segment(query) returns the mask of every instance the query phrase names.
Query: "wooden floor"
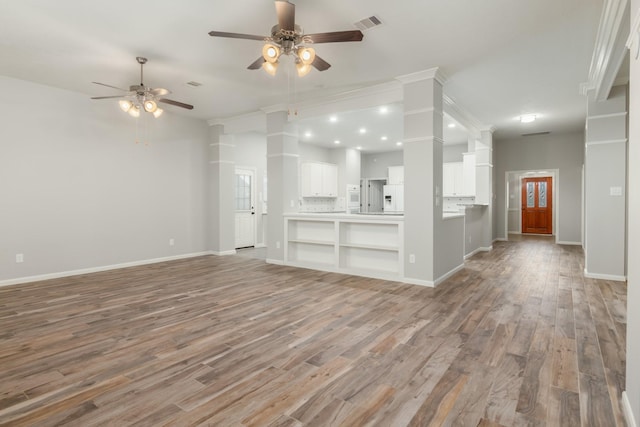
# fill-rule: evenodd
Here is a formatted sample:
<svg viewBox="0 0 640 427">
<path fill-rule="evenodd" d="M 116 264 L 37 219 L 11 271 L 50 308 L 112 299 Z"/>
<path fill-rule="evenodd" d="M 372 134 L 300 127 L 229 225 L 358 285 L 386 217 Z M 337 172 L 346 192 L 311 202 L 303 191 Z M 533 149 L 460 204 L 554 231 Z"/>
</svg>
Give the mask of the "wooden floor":
<svg viewBox="0 0 640 427">
<path fill-rule="evenodd" d="M 497 242 L 492 252 L 479 254 L 466 262 L 465 269 L 436 289 L 272 265 L 242 256 L 209 256 L 41 282 L 0 288 L 0 425 L 78 425 L 219 426 L 236 425 L 269 426 L 333 425 L 418 426 L 436 425 L 483 426 L 624 426 L 620 400 L 624 387 L 626 286 L 622 283 L 583 278 L 583 252 L 576 247 L 554 245 L 546 238 L 527 238 L 519 242 Z"/>
</svg>

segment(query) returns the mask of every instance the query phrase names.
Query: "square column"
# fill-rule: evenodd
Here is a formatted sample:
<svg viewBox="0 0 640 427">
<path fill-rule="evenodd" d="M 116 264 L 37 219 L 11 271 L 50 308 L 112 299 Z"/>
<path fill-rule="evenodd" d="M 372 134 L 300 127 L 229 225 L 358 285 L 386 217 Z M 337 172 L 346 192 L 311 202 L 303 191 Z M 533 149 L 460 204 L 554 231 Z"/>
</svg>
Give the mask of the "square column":
<svg viewBox="0 0 640 427">
<path fill-rule="evenodd" d="M 209 207 L 210 224 L 209 239 L 209 247 L 214 255 L 224 255 L 235 254 L 235 217 L 234 180 L 235 172 L 234 149 L 235 145 L 233 135 L 225 135 L 223 126 L 218 124 L 210 125 L 209 164 L 210 202 Z"/>
<path fill-rule="evenodd" d="M 404 277 L 407 282 L 427 286 L 434 286 L 451 272 L 463 264 L 464 240 L 464 219 L 460 218 L 444 221 L 442 214 L 443 145 L 443 96 L 442 89 L 443 79 L 437 68 L 397 78 L 403 83 L 404 124 L 404 157 L 405 189 L 404 262 Z"/>
<path fill-rule="evenodd" d="M 267 251 L 267 263 L 282 264 L 284 260 L 284 222 L 283 213 L 298 212 L 298 179 L 299 161 L 298 133 L 295 125 L 289 123 L 287 111 L 267 112 L 267 174 L 268 180 Z"/>
<path fill-rule="evenodd" d="M 491 250 L 493 241 L 493 215 L 492 215 L 495 193 L 493 175 L 493 146 L 492 137 L 494 129 L 489 129 L 481 130 L 481 136 L 476 145 L 476 196 L 475 203 L 485 205 L 482 211 L 482 227 L 483 233 L 480 247 L 485 250 Z"/>
<path fill-rule="evenodd" d="M 612 88 L 609 98 L 605 101 L 597 102 L 594 90 L 588 93 L 587 118 L 585 141 L 585 277 L 613 280 L 626 280 L 626 204 L 627 136 L 627 85 Z"/>
</svg>

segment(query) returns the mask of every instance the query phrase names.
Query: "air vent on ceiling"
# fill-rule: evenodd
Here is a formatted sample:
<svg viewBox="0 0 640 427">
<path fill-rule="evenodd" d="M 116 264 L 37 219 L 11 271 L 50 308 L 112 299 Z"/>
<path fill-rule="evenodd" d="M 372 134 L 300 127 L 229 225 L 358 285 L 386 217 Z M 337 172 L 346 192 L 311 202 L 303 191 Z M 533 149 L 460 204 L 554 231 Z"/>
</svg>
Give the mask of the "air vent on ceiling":
<svg viewBox="0 0 640 427">
<path fill-rule="evenodd" d="M 550 134 L 550 131 L 542 131 L 544 132 L 539 132 L 523 134 L 520 136 L 524 137 L 537 136 L 542 135 L 546 135 Z"/>
<path fill-rule="evenodd" d="M 368 30 L 374 27 L 382 25 L 382 21 L 377 17 L 374 15 L 367 18 L 361 20 L 353 24 L 359 29 L 359 30 L 364 31 Z"/>
<path fill-rule="evenodd" d="M 185 84 L 195 87 L 203 86 L 202 85 L 202 83 L 197 82 L 193 81 L 190 81 Z"/>
</svg>

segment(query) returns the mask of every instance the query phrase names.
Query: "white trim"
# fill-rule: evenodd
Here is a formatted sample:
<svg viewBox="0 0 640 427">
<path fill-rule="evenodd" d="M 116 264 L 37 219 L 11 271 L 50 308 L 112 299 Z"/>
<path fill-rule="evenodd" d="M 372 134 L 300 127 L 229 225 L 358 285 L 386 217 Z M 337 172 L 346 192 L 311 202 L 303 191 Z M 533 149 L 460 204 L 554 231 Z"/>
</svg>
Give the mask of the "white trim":
<svg viewBox="0 0 640 427">
<path fill-rule="evenodd" d="M 208 145 L 212 147 L 215 146 L 223 146 L 235 148 L 237 146 L 234 144 L 223 143 L 217 142 L 219 143 L 211 143 Z"/>
<path fill-rule="evenodd" d="M 448 279 L 455 274 L 463 269 L 464 269 L 464 263 L 462 263 L 448 272 L 436 279 L 434 283 L 434 287 L 436 287 Z"/>
<path fill-rule="evenodd" d="M 405 111 L 403 112 L 404 116 L 415 115 L 423 113 L 437 112 L 436 111 L 434 107 L 430 107 L 428 108 L 418 109 Z M 438 110 L 438 113 L 442 114 L 442 112 Z"/>
<path fill-rule="evenodd" d="M 586 278 L 597 279 L 607 280 L 618 281 L 626 281 L 626 276 L 616 275 L 605 274 L 589 273 L 585 267 L 584 271 L 584 275 Z"/>
<path fill-rule="evenodd" d="M 636 37 L 636 36 L 640 36 L 640 9 L 638 9 L 636 15 L 630 28 L 630 33 L 627 40 L 625 45 L 629 49 L 631 49 L 633 42 Z"/>
<path fill-rule="evenodd" d="M 487 167 L 487 166 L 493 168 L 493 164 L 487 162 L 485 163 L 476 163 L 476 167 L 484 166 Z"/>
<path fill-rule="evenodd" d="M 254 248 L 258 249 L 259 248 L 263 248 L 268 247 L 263 243 L 259 243 L 255 245 L 254 244 Z"/>
<path fill-rule="evenodd" d="M 520 235 L 523 234 L 519 231 L 508 231 L 508 234 Z M 520 211 L 518 208 L 517 211 Z"/>
<path fill-rule="evenodd" d="M 221 251 L 213 251 L 209 252 L 213 255 L 218 256 L 224 256 L 233 255 L 237 253 L 237 252 L 234 248 L 233 250 Z"/>
<path fill-rule="evenodd" d="M 110 265 L 95 267 L 52 273 L 9 279 L 0 281 L 0 287 L 5 286 L 27 283 L 79 275 L 99 272 L 144 265 L 189 258 L 213 254 L 210 250 L 201 252 L 186 254 L 157 258 L 122 263 Z"/>
<path fill-rule="evenodd" d="M 486 126 L 479 120 L 469 112 L 458 104 L 445 94 L 443 94 L 443 111 L 450 116 L 468 130 L 473 137 L 480 138 L 480 133 Z"/>
<path fill-rule="evenodd" d="M 281 260 L 271 259 L 267 258 L 266 260 L 265 258 L 265 262 L 269 264 L 280 265 L 285 265 L 283 261 Z"/>
<path fill-rule="evenodd" d="M 408 74 L 396 77 L 397 80 L 404 84 L 412 83 L 432 79 L 434 79 L 442 85 L 446 82 L 447 78 L 440 70 L 437 66 L 429 69 Z"/>
<path fill-rule="evenodd" d="M 626 144 L 628 140 L 626 139 L 618 139 L 614 140 L 607 140 L 595 141 L 585 142 L 585 146 L 587 147 L 593 145 L 613 144 L 624 143 Z"/>
<path fill-rule="evenodd" d="M 286 136 L 296 138 L 298 138 L 299 135 L 296 133 L 292 133 L 283 131 L 281 132 L 268 133 L 266 136 L 267 138 L 277 136 Z"/>
<path fill-rule="evenodd" d="M 289 110 L 288 105 L 284 104 L 277 104 L 273 105 L 261 108 L 260 110 L 267 114 L 278 112 L 288 112 Z"/>
<path fill-rule="evenodd" d="M 409 284 L 421 286 L 434 288 L 436 286 L 435 285 L 433 281 L 429 281 L 423 280 L 404 277 L 404 278 L 400 279 L 401 282 Z"/>
<path fill-rule="evenodd" d="M 474 250 L 470 253 L 464 256 L 465 261 L 466 260 L 471 257 L 480 252 L 490 252 L 488 251 L 492 250 L 492 246 L 490 247 L 479 247 Z"/>
<path fill-rule="evenodd" d="M 421 137 L 409 138 L 403 139 L 403 143 L 425 142 L 435 142 L 444 143 L 444 139 L 434 136 L 424 136 L 426 137 Z"/>
<path fill-rule="evenodd" d="M 629 400 L 628 394 L 625 389 L 622 393 L 622 402 L 623 410 L 628 427 L 637 427 L 637 425 Z"/>
<path fill-rule="evenodd" d="M 274 154 L 270 154 L 266 156 L 267 158 L 284 157 L 289 157 L 298 158 L 300 157 L 299 154 L 289 153 L 278 153 Z"/>
<path fill-rule="evenodd" d="M 581 242 L 567 241 L 562 241 L 558 240 L 557 239 L 556 244 L 567 245 L 572 245 L 581 246 L 582 244 Z"/>
<path fill-rule="evenodd" d="M 514 211 L 518 212 L 521 210 L 518 208 L 508 208 L 508 211 Z"/>
<path fill-rule="evenodd" d="M 611 113 L 607 114 L 595 115 L 587 116 L 586 120 L 597 119 L 601 119 L 606 118 L 623 116 L 627 116 L 628 113 L 625 111 L 626 112 Z"/>
<path fill-rule="evenodd" d="M 211 164 L 226 164 L 235 165 L 235 163 L 234 161 L 224 160 L 212 160 L 208 162 Z"/>
<path fill-rule="evenodd" d="M 497 237 L 492 241 L 495 242 L 499 241 L 503 242 L 507 242 L 509 241 L 508 238 L 501 237 Z"/>
</svg>

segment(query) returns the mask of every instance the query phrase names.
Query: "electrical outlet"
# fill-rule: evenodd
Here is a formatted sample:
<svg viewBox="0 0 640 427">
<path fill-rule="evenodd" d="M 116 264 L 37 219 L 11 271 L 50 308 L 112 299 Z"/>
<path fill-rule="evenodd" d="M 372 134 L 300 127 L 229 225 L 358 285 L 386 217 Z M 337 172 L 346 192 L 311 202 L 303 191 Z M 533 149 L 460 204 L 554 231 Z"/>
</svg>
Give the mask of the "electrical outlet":
<svg viewBox="0 0 640 427">
<path fill-rule="evenodd" d="M 170 238 L 169 241 L 169 246 L 174 246 L 175 242 L 174 238 Z"/>
<path fill-rule="evenodd" d="M 16 254 L 16 263 L 20 263 L 24 262 L 24 254 Z"/>
<path fill-rule="evenodd" d="M 280 247 L 280 241 L 277 241 L 276 244 L 276 248 L 279 249 Z"/>
<path fill-rule="evenodd" d="M 415 254 L 410 254 L 409 257 L 409 263 L 414 264 L 415 262 Z"/>
</svg>

